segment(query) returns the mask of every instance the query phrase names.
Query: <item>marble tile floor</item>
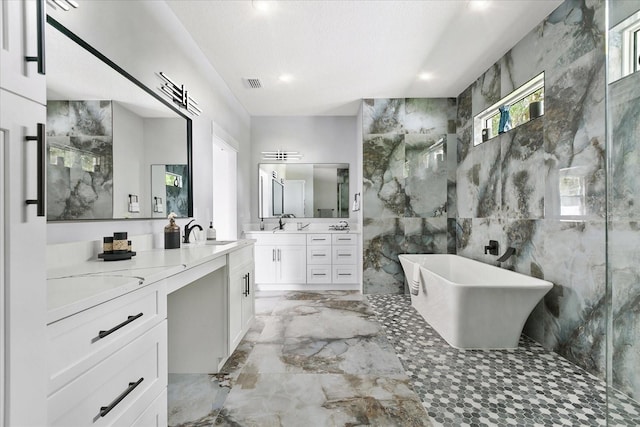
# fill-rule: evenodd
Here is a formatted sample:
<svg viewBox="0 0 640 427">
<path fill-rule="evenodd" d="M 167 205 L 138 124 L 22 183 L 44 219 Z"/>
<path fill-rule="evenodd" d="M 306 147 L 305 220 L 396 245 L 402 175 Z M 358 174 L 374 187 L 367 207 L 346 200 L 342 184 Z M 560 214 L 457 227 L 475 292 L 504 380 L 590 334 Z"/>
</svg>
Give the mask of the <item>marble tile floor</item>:
<svg viewBox="0 0 640 427">
<path fill-rule="evenodd" d="M 518 349 L 501 351 L 459 350 L 449 347 L 411 306 L 409 295 L 360 295 L 355 292 L 261 292 L 256 300 L 256 321 L 219 375 L 169 375 L 169 424 L 173 426 L 353 426 L 362 425 L 385 426 L 605 426 L 605 389 L 600 381 L 523 336 Z M 623 395 L 609 396 L 609 426 L 640 426 L 640 406 Z"/>
<path fill-rule="evenodd" d="M 261 292 L 256 299 L 256 321 L 220 374 L 212 375 L 171 374 L 169 378 L 169 425 L 185 427 L 218 425 L 227 426 L 431 426 L 429 418 L 418 396 L 413 390 L 393 347 L 364 296 L 353 292 L 334 291 L 321 293 L 307 292 Z"/>
</svg>

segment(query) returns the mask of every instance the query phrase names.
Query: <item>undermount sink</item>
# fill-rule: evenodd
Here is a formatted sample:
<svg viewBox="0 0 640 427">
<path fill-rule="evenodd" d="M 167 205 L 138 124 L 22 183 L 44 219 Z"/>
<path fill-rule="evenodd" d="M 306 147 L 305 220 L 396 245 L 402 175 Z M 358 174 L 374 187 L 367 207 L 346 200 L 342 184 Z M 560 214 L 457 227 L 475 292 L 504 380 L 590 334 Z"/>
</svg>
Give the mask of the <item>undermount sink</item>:
<svg viewBox="0 0 640 427">
<path fill-rule="evenodd" d="M 230 244 L 238 242 L 234 240 L 235 241 L 216 240 L 207 240 L 206 243 L 206 245 L 225 245 Z"/>
</svg>

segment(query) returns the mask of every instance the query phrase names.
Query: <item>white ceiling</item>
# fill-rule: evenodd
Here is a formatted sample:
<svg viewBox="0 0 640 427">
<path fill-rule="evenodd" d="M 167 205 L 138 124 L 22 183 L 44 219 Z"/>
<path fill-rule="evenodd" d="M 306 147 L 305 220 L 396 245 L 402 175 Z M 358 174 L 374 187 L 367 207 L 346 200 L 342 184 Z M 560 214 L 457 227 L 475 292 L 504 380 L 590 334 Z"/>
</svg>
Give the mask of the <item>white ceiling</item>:
<svg viewBox="0 0 640 427">
<path fill-rule="evenodd" d="M 169 5 L 240 102 L 252 116 L 291 115 L 356 115 L 361 98 L 415 97 L 454 97 L 458 95 L 560 4 L 562 0 L 493 0 L 485 10 L 475 10 L 475 0 L 277 0 L 262 2 L 247 0 L 166 0 Z M 246 87 L 245 78 L 260 78 L 263 87 L 258 90 Z M 283 73 L 292 77 L 288 83 L 278 79 Z M 431 78 L 423 81 L 417 77 L 422 73 L 429 73 Z"/>
</svg>

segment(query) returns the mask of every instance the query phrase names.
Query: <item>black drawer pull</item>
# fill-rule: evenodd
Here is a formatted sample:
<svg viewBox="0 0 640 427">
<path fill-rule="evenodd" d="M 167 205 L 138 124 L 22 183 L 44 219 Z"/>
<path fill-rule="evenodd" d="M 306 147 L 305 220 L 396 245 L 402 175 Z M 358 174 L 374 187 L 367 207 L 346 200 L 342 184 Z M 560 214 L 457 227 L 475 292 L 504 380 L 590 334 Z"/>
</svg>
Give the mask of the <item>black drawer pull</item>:
<svg viewBox="0 0 640 427">
<path fill-rule="evenodd" d="M 127 320 L 126 320 L 118 325 L 107 331 L 103 330 L 99 331 L 98 338 L 103 338 L 111 334 L 139 318 L 143 316 L 142 312 L 134 316 L 128 316 Z"/>
<path fill-rule="evenodd" d="M 130 382 L 126 390 L 122 393 L 112 402 L 108 406 L 104 406 L 100 408 L 100 416 L 103 417 L 105 416 L 112 410 L 129 394 L 139 385 L 141 384 L 144 379 L 142 376 L 138 381 L 134 382 Z"/>
<path fill-rule="evenodd" d="M 314 273 L 313 276 L 326 276 L 326 274 L 324 274 Z"/>
<path fill-rule="evenodd" d="M 46 70 L 45 67 L 46 62 L 45 59 L 45 21 L 44 0 L 37 0 L 36 4 L 37 24 L 37 56 L 25 56 L 25 61 L 30 62 L 37 62 L 37 73 L 44 75 Z"/>
<path fill-rule="evenodd" d="M 323 257 L 327 255 L 325 254 L 312 254 L 312 256 L 317 257 Z"/>
<path fill-rule="evenodd" d="M 346 254 L 338 254 L 338 256 L 343 257 L 350 257 L 353 255 L 350 253 Z"/>
<path fill-rule="evenodd" d="M 339 276 L 350 276 L 353 274 L 349 273 L 338 273 Z"/>
</svg>

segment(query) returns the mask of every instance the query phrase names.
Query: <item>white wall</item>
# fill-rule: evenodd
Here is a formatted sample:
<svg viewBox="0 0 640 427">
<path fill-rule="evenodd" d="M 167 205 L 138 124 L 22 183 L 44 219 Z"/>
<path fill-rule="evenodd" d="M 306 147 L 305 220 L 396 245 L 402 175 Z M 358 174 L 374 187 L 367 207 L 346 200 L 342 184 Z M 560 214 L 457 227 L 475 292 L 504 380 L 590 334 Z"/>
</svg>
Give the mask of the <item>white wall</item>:
<svg viewBox="0 0 640 427">
<path fill-rule="evenodd" d="M 357 156 L 359 144 L 358 137 L 358 120 L 356 116 L 330 116 L 272 117 L 253 117 L 251 121 L 251 187 L 250 212 L 251 224 L 244 224 L 245 228 L 259 224 L 258 211 L 258 163 L 276 163 L 271 161 L 262 161 L 260 152 L 265 151 L 281 150 L 302 152 L 303 158 L 297 161 L 290 161 L 286 163 L 347 163 L 350 167 L 350 198 L 352 199 L 357 187 L 359 170 L 357 163 Z M 357 219 L 356 213 L 350 212 L 350 221 L 355 223 Z"/>
<path fill-rule="evenodd" d="M 49 14 L 147 86 L 154 89 L 158 87 L 157 72 L 163 71 L 179 84 L 183 84 L 198 101 L 203 110 L 203 115 L 193 118 L 193 129 L 194 215 L 201 226 L 207 224 L 206 211 L 212 212 L 212 132 L 214 120 L 218 133 L 223 132 L 233 140 L 238 150 L 238 211 L 240 224 L 249 219 L 249 205 L 248 186 L 253 163 L 250 156 L 250 117 L 234 96 L 191 38 L 165 2 L 157 0 L 138 0 L 134 1 L 104 0 L 82 2 L 81 7 L 67 12 L 48 9 Z M 47 237 L 48 243 L 98 239 L 115 231 L 127 231 L 131 234 L 161 233 L 166 220 L 121 221 L 50 223 L 47 227 Z"/>
</svg>

